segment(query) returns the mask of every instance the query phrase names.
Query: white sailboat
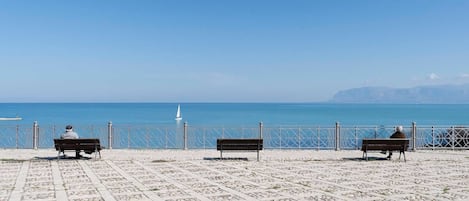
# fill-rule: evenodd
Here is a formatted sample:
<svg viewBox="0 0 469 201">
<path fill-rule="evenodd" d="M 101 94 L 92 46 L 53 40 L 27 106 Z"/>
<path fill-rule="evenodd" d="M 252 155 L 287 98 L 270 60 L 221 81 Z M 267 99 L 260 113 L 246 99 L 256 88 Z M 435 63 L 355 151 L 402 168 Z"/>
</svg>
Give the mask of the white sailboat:
<svg viewBox="0 0 469 201">
<path fill-rule="evenodd" d="M 180 110 L 180 105 L 178 104 L 176 115 L 175 121 L 176 120 L 177 121 L 182 120 L 182 118 Z"/>
</svg>

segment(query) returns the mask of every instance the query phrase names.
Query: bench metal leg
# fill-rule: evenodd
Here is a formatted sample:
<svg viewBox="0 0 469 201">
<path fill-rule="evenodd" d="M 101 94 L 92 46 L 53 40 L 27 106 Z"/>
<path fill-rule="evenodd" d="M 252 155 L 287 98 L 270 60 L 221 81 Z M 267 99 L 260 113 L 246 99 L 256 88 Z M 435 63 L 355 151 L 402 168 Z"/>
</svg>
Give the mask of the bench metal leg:
<svg viewBox="0 0 469 201">
<path fill-rule="evenodd" d="M 363 155 L 364 159 L 366 159 L 367 162 L 368 160 L 367 150 L 368 146 L 366 145 L 363 151 Z"/>
<path fill-rule="evenodd" d="M 75 157 L 76 158 L 78 159 L 81 158 L 81 153 L 80 155 L 81 151 L 82 150 L 75 150 L 75 154 L 76 152 Z"/>
<path fill-rule="evenodd" d="M 96 144 L 95 147 L 95 151 L 94 149 L 95 155 L 94 159 L 95 158 L 96 160 L 98 152 L 98 148 Z M 98 154 L 100 155 L 100 153 Z M 100 158 L 101 158 L 102 157 L 100 157 Z"/>
<path fill-rule="evenodd" d="M 404 161 L 406 162 L 405 151 L 400 151 L 399 160 L 401 159 L 401 155 L 405 156 L 404 157 Z"/>
<path fill-rule="evenodd" d="M 257 151 L 257 160 L 259 163 L 259 148 Z"/>
<path fill-rule="evenodd" d="M 406 162 L 405 151 L 400 152 L 400 155 L 401 157 L 401 153 L 402 153 L 404 157 L 404 161 Z M 400 156 L 399 158 L 400 161 Z"/>
</svg>

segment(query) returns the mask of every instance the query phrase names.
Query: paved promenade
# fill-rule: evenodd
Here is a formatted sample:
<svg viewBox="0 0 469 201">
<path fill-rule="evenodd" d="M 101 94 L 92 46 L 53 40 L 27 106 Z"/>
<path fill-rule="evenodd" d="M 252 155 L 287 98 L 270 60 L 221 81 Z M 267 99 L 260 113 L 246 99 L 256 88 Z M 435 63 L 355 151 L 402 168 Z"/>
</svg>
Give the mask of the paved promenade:
<svg viewBox="0 0 469 201">
<path fill-rule="evenodd" d="M 102 150 L 102 159 L 68 159 L 56 160 L 56 150 L 2 149 L 0 153 L 0 200 L 18 201 L 23 200 L 78 200 L 82 201 L 93 200 L 165 200 L 169 201 L 216 200 L 469 200 L 469 151 L 420 151 L 407 153 L 407 162 L 397 160 L 398 154 L 390 161 L 377 158 L 385 156 L 379 153 L 372 153 L 370 161 L 361 160 L 362 153 L 358 151 L 287 151 L 269 150 L 261 152 L 261 162 L 256 162 L 256 152 L 227 153 L 223 155 L 234 160 L 218 160 L 219 153 L 213 150 Z M 75 155 L 72 151 L 67 155 Z"/>
</svg>

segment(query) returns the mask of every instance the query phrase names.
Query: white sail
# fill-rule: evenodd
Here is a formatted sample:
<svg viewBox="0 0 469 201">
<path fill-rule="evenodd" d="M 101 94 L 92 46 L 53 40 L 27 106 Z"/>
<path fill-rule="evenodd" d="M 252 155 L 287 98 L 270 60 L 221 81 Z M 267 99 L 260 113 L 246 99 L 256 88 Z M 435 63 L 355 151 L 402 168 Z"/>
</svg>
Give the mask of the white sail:
<svg viewBox="0 0 469 201">
<path fill-rule="evenodd" d="M 176 116 L 175 120 L 182 120 L 182 118 L 180 110 L 180 105 L 178 104 L 176 115 Z"/>
</svg>

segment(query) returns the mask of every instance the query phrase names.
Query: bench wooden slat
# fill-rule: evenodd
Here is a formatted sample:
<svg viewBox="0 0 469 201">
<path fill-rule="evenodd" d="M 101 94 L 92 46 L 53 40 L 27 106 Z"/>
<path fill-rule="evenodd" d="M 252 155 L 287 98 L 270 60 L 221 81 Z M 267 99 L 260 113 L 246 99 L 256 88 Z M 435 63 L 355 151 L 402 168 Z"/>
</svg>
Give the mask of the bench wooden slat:
<svg viewBox="0 0 469 201">
<path fill-rule="evenodd" d="M 259 151 L 264 149 L 263 148 L 263 139 L 249 139 L 251 138 L 245 139 L 240 138 L 236 139 L 231 138 L 229 139 L 217 139 L 217 150 L 220 151 L 220 157 L 223 158 L 222 155 L 223 151 L 257 151 L 257 159 L 259 162 Z"/>
<path fill-rule="evenodd" d="M 100 150 L 101 151 L 102 150 L 102 146 L 100 144 L 100 140 L 97 138 L 82 138 L 78 139 L 54 139 L 54 144 L 55 148 L 58 152 L 58 158 L 60 158 L 60 152 L 63 152 L 67 150 L 81 151 L 88 152 L 98 152 L 95 154 L 99 154 L 100 158 L 101 158 Z"/>
<path fill-rule="evenodd" d="M 406 161 L 405 155 L 405 151 L 408 149 L 409 143 L 409 139 L 397 138 L 392 138 L 390 139 L 363 139 L 362 144 L 363 157 L 365 158 L 366 155 L 366 160 L 368 160 L 368 156 L 367 153 L 369 151 L 399 151 L 400 153 L 399 160 L 402 153 L 404 156 L 404 160 Z"/>
<path fill-rule="evenodd" d="M 243 150 L 248 151 L 252 150 L 253 151 L 262 150 L 262 146 L 254 145 L 247 145 L 243 146 L 237 145 L 219 145 L 221 146 L 217 146 L 217 150 Z"/>
</svg>

